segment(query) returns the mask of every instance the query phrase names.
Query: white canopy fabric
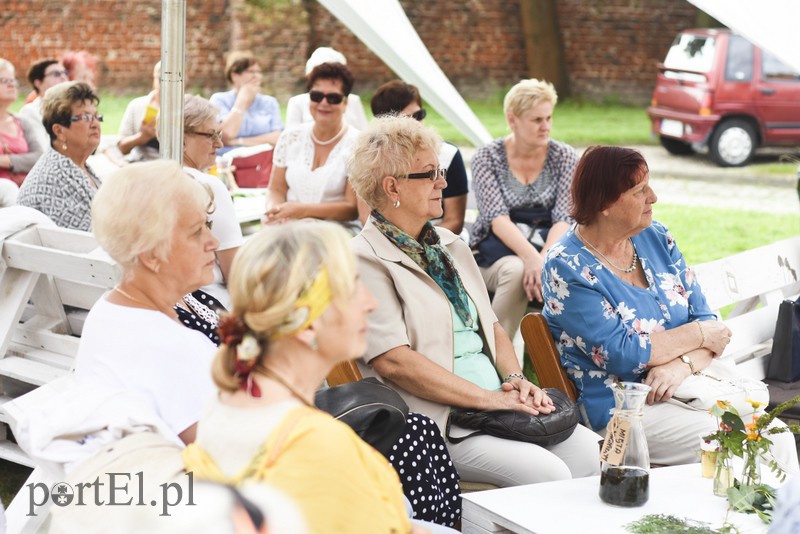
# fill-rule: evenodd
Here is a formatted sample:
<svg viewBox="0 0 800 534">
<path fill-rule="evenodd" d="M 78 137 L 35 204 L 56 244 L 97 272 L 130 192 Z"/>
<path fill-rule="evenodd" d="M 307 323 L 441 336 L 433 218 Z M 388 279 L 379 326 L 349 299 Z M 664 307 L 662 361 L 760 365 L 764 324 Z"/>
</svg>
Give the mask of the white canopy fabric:
<svg viewBox="0 0 800 534">
<path fill-rule="evenodd" d="M 477 147 L 492 141 L 492 137 L 439 67 L 414 29 L 397 0 L 320 0 L 318 1 L 344 24 L 369 48 L 379 57 L 402 79 L 417 86 L 423 99 L 452 124 Z"/>
<path fill-rule="evenodd" d="M 800 6 L 800 1 L 796 0 L 688 0 L 694 5 L 759 46 L 770 51 L 780 59 L 800 72 Z"/>
</svg>

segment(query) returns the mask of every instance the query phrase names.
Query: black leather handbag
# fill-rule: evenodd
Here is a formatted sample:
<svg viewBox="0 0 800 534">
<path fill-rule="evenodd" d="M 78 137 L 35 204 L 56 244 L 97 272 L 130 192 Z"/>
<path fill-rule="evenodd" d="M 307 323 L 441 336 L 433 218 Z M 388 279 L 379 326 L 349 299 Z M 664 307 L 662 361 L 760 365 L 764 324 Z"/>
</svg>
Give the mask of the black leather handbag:
<svg viewBox="0 0 800 534">
<path fill-rule="evenodd" d="M 328 413 L 349 426 L 367 443 L 387 457 L 392 447 L 405 429 L 408 413 L 408 406 L 399 394 L 375 378 L 371 377 L 362 380 L 320 390 L 315 395 L 315 403 L 318 408 Z"/>
<path fill-rule="evenodd" d="M 543 207 L 511 209 L 509 215 L 511 220 L 520 230 L 526 238 L 540 252 L 546 240 L 552 224 L 550 210 Z M 500 258 L 514 254 L 513 250 L 508 247 L 490 230 L 488 235 L 478 244 L 475 250 L 475 261 L 481 267 L 486 268 L 491 266 Z"/>
<path fill-rule="evenodd" d="M 579 415 L 577 406 L 563 391 L 553 388 L 543 389 L 552 400 L 556 409 L 549 414 L 532 415 L 516 410 L 478 410 L 452 409 L 447 423 L 446 434 L 448 441 L 456 443 L 477 435 L 489 435 L 501 438 L 532 443 L 545 447 L 557 444 L 569 438 L 579 423 Z M 476 431 L 461 437 L 453 437 L 450 432 L 451 424 Z"/>
<path fill-rule="evenodd" d="M 800 379 L 800 298 L 794 301 L 788 299 L 783 301 L 780 305 L 773 342 L 771 354 L 766 375 L 768 379 L 784 382 L 794 382 Z"/>
</svg>

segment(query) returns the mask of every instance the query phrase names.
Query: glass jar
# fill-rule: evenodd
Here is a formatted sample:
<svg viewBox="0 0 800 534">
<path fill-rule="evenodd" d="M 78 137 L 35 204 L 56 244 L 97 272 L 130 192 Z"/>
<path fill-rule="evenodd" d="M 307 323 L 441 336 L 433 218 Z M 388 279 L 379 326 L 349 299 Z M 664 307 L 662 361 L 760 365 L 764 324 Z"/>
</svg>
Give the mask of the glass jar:
<svg viewBox="0 0 800 534">
<path fill-rule="evenodd" d="M 634 507 L 644 505 L 649 497 L 649 470 L 650 466 L 649 451 L 642 423 L 643 409 L 650 387 L 644 384 L 632 382 L 618 382 L 612 389 L 615 399 L 615 407 L 612 418 L 608 426 L 601 456 L 600 498 L 608 504 L 625 507 Z"/>
</svg>

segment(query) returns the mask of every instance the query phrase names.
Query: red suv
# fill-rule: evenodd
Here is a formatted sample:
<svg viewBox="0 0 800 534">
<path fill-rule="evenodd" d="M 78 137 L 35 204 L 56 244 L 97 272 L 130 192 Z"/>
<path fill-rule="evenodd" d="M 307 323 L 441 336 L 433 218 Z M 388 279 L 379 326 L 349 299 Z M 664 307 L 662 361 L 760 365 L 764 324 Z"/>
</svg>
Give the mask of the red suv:
<svg viewBox="0 0 800 534">
<path fill-rule="evenodd" d="M 659 74 L 648 114 L 652 122 L 652 132 L 671 154 L 686 154 L 707 148 L 712 159 L 720 166 L 741 166 L 749 163 L 757 146 L 800 145 L 800 74 L 767 51 L 761 49 L 742 37 L 726 29 L 692 29 L 680 33 L 671 46 L 663 64 L 659 64 Z"/>
</svg>

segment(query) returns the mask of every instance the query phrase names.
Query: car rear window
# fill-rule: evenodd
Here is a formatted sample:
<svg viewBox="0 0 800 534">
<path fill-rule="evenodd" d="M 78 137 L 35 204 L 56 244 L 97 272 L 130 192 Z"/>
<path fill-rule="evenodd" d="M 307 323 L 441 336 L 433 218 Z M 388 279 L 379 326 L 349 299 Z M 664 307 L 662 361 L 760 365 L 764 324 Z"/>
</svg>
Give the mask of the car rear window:
<svg viewBox="0 0 800 534">
<path fill-rule="evenodd" d="M 766 50 L 762 49 L 762 77 L 768 80 L 775 81 L 779 80 L 794 81 L 800 80 L 800 73 L 795 69 L 784 63 L 774 55 Z"/>
<path fill-rule="evenodd" d="M 716 42 L 713 36 L 683 33 L 678 36 L 672 44 L 664 62 L 665 70 L 664 77 L 689 81 L 705 82 L 705 76 L 696 73 L 709 73 L 712 67 Z"/>
</svg>

